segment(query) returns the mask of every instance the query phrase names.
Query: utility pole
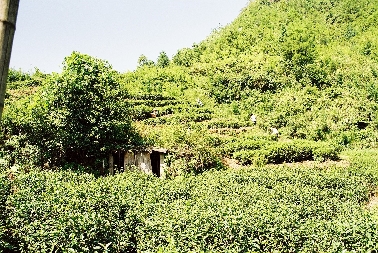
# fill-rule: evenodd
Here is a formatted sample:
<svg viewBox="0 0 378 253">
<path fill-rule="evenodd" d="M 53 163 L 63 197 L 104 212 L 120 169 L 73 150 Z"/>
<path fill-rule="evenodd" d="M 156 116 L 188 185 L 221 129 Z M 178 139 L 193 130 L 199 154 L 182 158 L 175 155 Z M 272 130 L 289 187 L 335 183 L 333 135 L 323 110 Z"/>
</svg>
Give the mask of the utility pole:
<svg viewBox="0 0 378 253">
<path fill-rule="evenodd" d="M 19 4 L 19 0 L 0 0 L 0 119 L 1 121 L 4 104 L 8 72 L 13 42 L 14 35 L 16 27 L 16 22 Z"/>
</svg>

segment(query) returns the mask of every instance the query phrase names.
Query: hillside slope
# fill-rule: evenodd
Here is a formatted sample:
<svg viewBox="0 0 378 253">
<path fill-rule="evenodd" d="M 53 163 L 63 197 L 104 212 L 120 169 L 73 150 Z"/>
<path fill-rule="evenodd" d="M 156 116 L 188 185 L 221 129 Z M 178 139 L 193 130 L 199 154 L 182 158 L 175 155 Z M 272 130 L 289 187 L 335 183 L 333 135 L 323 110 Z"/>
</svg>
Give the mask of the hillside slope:
<svg viewBox="0 0 378 253">
<path fill-rule="evenodd" d="M 273 126 L 291 138 L 303 138 L 313 140 L 337 139 L 339 143 L 346 145 L 353 142 L 367 146 L 375 146 L 377 139 L 376 131 L 378 123 L 376 110 L 378 98 L 378 42 L 377 35 L 378 1 L 349 1 L 294 0 L 290 1 L 252 1 L 231 24 L 214 32 L 206 39 L 193 47 L 179 50 L 170 63 L 163 67 L 150 61 L 132 73 L 125 73 L 123 77 L 124 87 L 135 92 L 154 92 L 177 97 L 192 101 L 199 97 L 211 108 L 215 108 L 224 118 L 240 115 L 245 120 L 253 113 L 259 116 L 258 124 L 263 130 Z M 231 115 L 224 115 L 231 111 Z"/>
<path fill-rule="evenodd" d="M 213 156 L 231 156 L 250 161 L 255 154 L 229 154 L 229 149 L 238 152 L 242 150 L 229 147 L 227 152 L 218 148 L 239 139 L 239 146 L 243 146 L 243 140 L 259 139 L 270 141 L 269 128 L 276 127 L 284 141 L 327 141 L 335 147 L 341 146 L 376 147 L 378 139 L 378 55 L 377 23 L 378 13 L 378 1 L 363 0 L 358 2 L 346 0 L 332 1 L 318 0 L 264 1 L 252 1 L 231 24 L 214 32 L 202 42 L 192 47 L 179 50 L 171 61 L 163 51 L 155 62 L 142 57 L 138 60 L 139 66 L 136 71 L 119 74 L 116 78 L 122 90 L 122 97 L 127 103 L 123 113 L 129 115 L 147 146 L 162 146 L 181 153 L 190 154 L 201 161 L 195 170 L 202 171 L 204 167 L 214 166 Z M 50 126 L 58 123 L 48 116 L 52 112 L 47 110 L 43 114 L 34 113 L 44 106 L 42 97 L 46 97 L 45 91 L 54 90 L 54 85 L 61 83 L 61 79 L 55 75 L 45 77 L 45 81 L 41 81 L 42 74 L 35 75 L 44 88 L 32 98 L 28 98 L 22 103 L 31 103 L 27 107 L 17 101 L 17 89 L 24 94 L 23 85 L 35 86 L 34 82 L 25 81 L 22 74 L 15 72 L 12 79 L 11 103 L 5 114 L 5 136 L 22 135 L 23 140 L 29 139 L 29 144 L 38 145 L 41 141 L 37 136 L 46 136 L 45 143 L 53 143 L 60 154 L 67 152 L 60 147 L 61 141 L 55 138 L 56 134 L 36 134 L 43 127 L 35 127 L 39 124 Z M 249 119 L 253 113 L 258 119 L 255 127 Z M 158 117 L 151 118 L 152 109 L 159 111 Z M 71 62 L 77 66 L 85 73 L 86 66 Z M 93 140 L 94 136 L 88 136 L 88 144 Z M 58 117 L 66 118 L 65 113 Z M 106 148 L 100 154 L 106 154 Z M 267 146 L 258 144 L 259 148 Z"/>
<path fill-rule="evenodd" d="M 175 63 L 193 66 L 194 70 L 204 71 L 208 74 L 222 74 L 233 73 L 243 87 L 269 89 L 282 87 L 297 82 L 303 85 L 311 85 L 321 88 L 342 83 L 346 84 L 356 84 L 360 81 L 365 83 L 377 77 L 377 64 L 378 56 L 377 51 L 378 41 L 375 35 L 378 29 L 376 24 L 378 16 L 377 1 L 350 1 L 292 0 L 273 3 L 266 1 L 251 2 L 233 23 L 215 32 L 204 41 L 190 50 L 189 54 L 194 55 L 192 61 L 181 61 L 180 56 L 189 49 L 181 50 L 174 58 Z M 223 81 L 233 82 L 232 78 Z"/>
</svg>

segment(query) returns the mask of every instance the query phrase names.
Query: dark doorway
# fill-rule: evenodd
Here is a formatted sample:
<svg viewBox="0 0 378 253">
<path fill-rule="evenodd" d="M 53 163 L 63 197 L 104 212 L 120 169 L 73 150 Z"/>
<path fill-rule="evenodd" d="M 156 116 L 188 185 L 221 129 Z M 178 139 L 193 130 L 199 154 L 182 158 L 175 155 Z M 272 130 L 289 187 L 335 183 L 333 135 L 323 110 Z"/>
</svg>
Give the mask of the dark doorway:
<svg viewBox="0 0 378 253">
<path fill-rule="evenodd" d="M 356 123 L 358 124 L 357 125 L 358 129 L 362 130 L 366 128 L 369 124 L 368 122 L 360 121 Z"/>
<path fill-rule="evenodd" d="M 116 151 L 111 155 L 113 155 L 114 169 L 115 173 L 119 173 L 124 171 L 124 160 L 125 152 L 123 151 Z"/>
<path fill-rule="evenodd" d="M 151 156 L 150 154 L 152 169 L 153 174 L 154 174 L 159 177 L 160 177 L 160 153 L 155 151 L 152 151 Z"/>
</svg>

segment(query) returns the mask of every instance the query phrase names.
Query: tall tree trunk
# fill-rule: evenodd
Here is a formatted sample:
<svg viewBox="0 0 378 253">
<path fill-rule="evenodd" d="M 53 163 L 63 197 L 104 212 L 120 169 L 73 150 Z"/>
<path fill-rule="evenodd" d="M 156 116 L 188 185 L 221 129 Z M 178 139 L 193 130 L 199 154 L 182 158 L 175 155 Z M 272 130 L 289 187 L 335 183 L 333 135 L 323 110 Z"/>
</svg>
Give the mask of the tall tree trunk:
<svg viewBox="0 0 378 253">
<path fill-rule="evenodd" d="M 0 0 L 0 53 L 1 51 L 0 58 L 0 121 L 1 119 L 4 106 L 4 102 L 6 90 L 7 79 L 12 48 L 14 35 L 16 26 L 16 22 L 19 4 L 19 0 Z"/>
</svg>

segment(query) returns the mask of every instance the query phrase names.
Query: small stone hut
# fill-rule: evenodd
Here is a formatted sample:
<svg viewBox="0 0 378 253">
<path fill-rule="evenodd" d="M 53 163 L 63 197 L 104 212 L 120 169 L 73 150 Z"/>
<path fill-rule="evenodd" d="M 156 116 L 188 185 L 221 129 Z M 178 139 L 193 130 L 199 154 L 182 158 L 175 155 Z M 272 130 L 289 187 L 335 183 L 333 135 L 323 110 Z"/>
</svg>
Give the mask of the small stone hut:
<svg viewBox="0 0 378 253">
<path fill-rule="evenodd" d="M 113 175 L 117 172 L 121 172 L 133 165 L 140 169 L 142 171 L 148 174 L 153 174 L 159 177 L 163 177 L 165 176 L 164 172 L 166 165 L 164 160 L 167 153 L 167 149 L 159 148 L 153 148 L 146 150 L 126 150 L 128 151 L 120 150 L 114 151 L 110 153 L 109 158 L 109 174 Z"/>
</svg>

